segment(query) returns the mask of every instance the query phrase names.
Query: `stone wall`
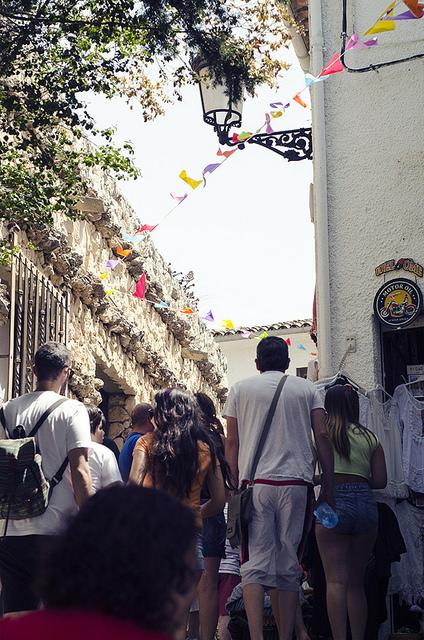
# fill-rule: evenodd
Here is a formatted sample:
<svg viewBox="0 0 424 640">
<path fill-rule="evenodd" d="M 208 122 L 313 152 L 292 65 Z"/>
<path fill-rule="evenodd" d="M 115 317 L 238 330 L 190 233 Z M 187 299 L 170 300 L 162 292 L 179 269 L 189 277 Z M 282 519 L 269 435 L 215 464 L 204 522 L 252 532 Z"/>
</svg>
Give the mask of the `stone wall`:
<svg viewBox="0 0 424 640">
<path fill-rule="evenodd" d="M 70 293 L 69 344 L 75 359 L 75 374 L 70 385 L 74 395 L 85 402 L 100 403 L 103 381 L 96 376 L 97 370 L 120 391 L 109 396 L 111 436 L 121 434 L 129 426 L 129 413 L 136 402 L 151 400 L 158 389 L 173 385 L 180 385 L 193 391 L 201 390 L 209 394 L 219 406 L 226 394 L 226 362 L 212 335 L 196 314 L 188 317 L 172 309 L 155 309 L 152 302 L 164 299 L 178 310 L 191 303 L 149 237 L 112 271 L 106 281 L 99 278 L 108 259 L 115 258 L 118 244 L 130 248 L 122 239 L 124 232 L 133 233 L 140 225 L 132 209 L 117 188 L 115 182 L 104 173 L 89 175 L 93 186 L 89 195 L 96 206 L 77 221 L 58 219 L 53 229 L 38 225 L 27 225 L 17 231 L 17 242 L 35 265 L 60 289 L 68 288 Z M 146 301 L 132 296 L 137 280 L 144 271 L 147 279 Z M 113 297 L 106 294 L 108 289 L 114 289 Z"/>
</svg>

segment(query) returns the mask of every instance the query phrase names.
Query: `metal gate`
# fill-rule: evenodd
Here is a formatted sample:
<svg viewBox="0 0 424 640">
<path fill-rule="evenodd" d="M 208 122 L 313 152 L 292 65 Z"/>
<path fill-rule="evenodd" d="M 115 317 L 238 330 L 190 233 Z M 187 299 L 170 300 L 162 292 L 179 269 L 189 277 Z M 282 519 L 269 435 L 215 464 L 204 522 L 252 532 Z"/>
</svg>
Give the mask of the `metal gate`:
<svg viewBox="0 0 424 640">
<path fill-rule="evenodd" d="M 11 277 L 11 302 L 8 380 L 8 398 L 14 398 L 24 393 L 32 391 L 34 387 L 34 378 L 32 367 L 34 355 L 39 346 L 47 341 L 56 341 L 66 344 L 68 337 L 69 293 L 58 290 L 52 284 L 24 255 L 19 254 L 13 258 Z"/>
</svg>

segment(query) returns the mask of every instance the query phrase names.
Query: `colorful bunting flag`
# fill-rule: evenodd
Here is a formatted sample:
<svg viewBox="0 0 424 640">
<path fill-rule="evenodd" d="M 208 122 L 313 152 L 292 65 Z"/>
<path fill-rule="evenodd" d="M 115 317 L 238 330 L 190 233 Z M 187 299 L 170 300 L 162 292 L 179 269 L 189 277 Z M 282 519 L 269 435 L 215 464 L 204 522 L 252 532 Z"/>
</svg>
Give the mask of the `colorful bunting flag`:
<svg viewBox="0 0 424 640">
<path fill-rule="evenodd" d="M 319 76 L 326 76 L 344 71 L 344 68 L 340 60 L 340 56 L 337 52 L 322 70 Z"/>
<path fill-rule="evenodd" d="M 160 309 L 168 309 L 169 307 L 169 305 L 163 301 L 162 300 L 158 303 L 155 303 L 154 306 L 155 308 Z"/>
<path fill-rule="evenodd" d="M 105 289 L 105 293 L 107 296 L 111 296 L 115 293 L 114 289 Z"/>
<path fill-rule="evenodd" d="M 290 337 L 289 339 L 288 337 L 285 341 L 288 346 L 291 346 L 292 345 Z"/>
<path fill-rule="evenodd" d="M 223 157 L 228 158 L 238 150 L 236 149 L 229 150 L 227 151 L 223 151 L 219 148 L 216 155 L 219 156 Z"/>
<path fill-rule="evenodd" d="M 147 238 L 144 236 L 140 235 L 136 235 L 132 236 L 128 233 L 124 233 L 123 236 L 124 240 L 132 244 L 138 244 L 145 240 Z"/>
<path fill-rule="evenodd" d="M 367 47 L 370 47 L 378 45 L 378 39 L 379 38 L 375 37 L 369 40 L 364 43 Z"/>
<path fill-rule="evenodd" d="M 99 275 L 99 279 L 102 280 L 106 279 L 108 277 L 109 273 L 103 273 Z"/>
<path fill-rule="evenodd" d="M 301 350 L 306 351 L 306 347 L 301 343 L 298 343 L 297 345 L 297 349 Z"/>
<path fill-rule="evenodd" d="M 118 246 L 116 250 L 117 254 L 125 258 L 131 255 L 132 253 L 132 249 L 123 249 L 123 248 L 119 243 Z"/>
<path fill-rule="evenodd" d="M 279 110 L 281 111 L 271 111 L 270 113 L 272 118 L 278 118 L 283 116 L 283 111 Z"/>
<path fill-rule="evenodd" d="M 185 307 L 181 309 L 180 308 L 180 312 L 185 314 L 188 315 L 192 315 L 193 313 L 193 309 L 190 307 Z"/>
<path fill-rule="evenodd" d="M 269 106 L 273 108 L 274 109 L 278 109 L 279 106 L 283 106 L 283 110 L 289 107 L 290 107 L 290 103 L 276 102 L 272 102 L 274 103 L 269 103 Z"/>
<path fill-rule="evenodd" d="M 274 132 L 272 127 L 270 123 L 271 117 L 269 113 L 266 113 L 265 115 L 266 127 L 266 132 L 267 134 L 271 134 Z"/>
<path fill-rule="evenodd" d="M 318 356 L 317 355 L 317 352 L 310 352 L 310 355 L 314 357 Z"/>
<path fill-rule="evenodd" d="M 143 224 L 135 233 L 135 234 L 139 234 L 143 232 L 152 232 L 156 229 L 158 225 L 153 225 Z"/>
<path fill-rule="evenodd" d="M 180 204 L 186 199 L 188 195 L 187 193 L 182 195 L 183 196 L 179 196 L 172 192 L 170 194 L 172 198 L 178 202 Z"/>
<path fill-rule="evenodd" d="M 242 338 L 247 339 L 251 337 L 252 333 L 252 332 L 247 330 L 243 330 L 241 334 L 242 336 Z"/>
<path fill-rule="evenodd" d="M 107 269 L 108 268 L 109 268 L 113 270 L 119 264 L 119 260 L 110 259 L 108 260 L 107 260 L 105 265 Z"/>
<path fill-rule="evenodd" d="M 196 180 L 188 176 L 186 170 L 184 169 L 180 172 L 179 176 L 182 180 L 190 186 L 193 190 L 197 188 L 202 182 L 204 180 Z"/>
<path fill-rule="evenodd" d="M 386 20 L 382 20 L 378 21 L 375 25 L 365 32 L 365 35 L 369 35 L 386 32 L 395 30 L 396 26 L 395 22 L 391 18 Z"/>
<path fill-rule="evenodd" d="M 418 19 L 422 17 L 424 12 L 423 10 L 424 6 L 423 4 L 419 4 L 418 0 L 403 0 L 403 2 L 408 8 L 415 18 L 419 18 Z"/>
<path fill-rule="evenodd" d="M 307 108 L 308 105 L 304 102 L 300 96 L 300 93 L 297 93 L 293 98 L 294 101 L 304 108 Z"/>
<path fill-rule="evenodd" d="M 238 134 L 236 133 L 234 133 L 232 137 L 232 141 L 237 143 L 238 142 L 242 142 L 246 140 L 252 136 L 252 133 L 250 132 L 242 132 Z"/>
<path fill-rule="evenodd" d="M 346 46 L 346 51 L 348 51 L 352 49 L 366 49 L 367 45 L 363 42 L 362 42 L 357 34 L 353 34 L 349 39 L 349 40 Z"/>
<path fill-rule="evenodd" d="M 213 322 L 214 321 L 214 317 L 211 309 L 206 315 L 202 317 L 202 319 L 209 322 Z"/>
<path fill-rule="evenodd" d="M 146 285 L 146 275 L 147 274 L 143 273 L 138 281 L 136 285 L 135 291 L 132 296 L 142 299 L 146 298 L 145 297 Z"/>
<path fill-rule="evenodd" d="M 232 320 L 228 319 L 224 320 L 222 320 L 222 325 L 226 328 L 230 329 L 234 329 L 235 328 L 233 323 Z"/>
<path fill-rule="evenodd" d="M 208 165 L 203 169 L 202 174 L 204 182 L 204 186 L 206 186 L 206 178 L 205 176 L 214 172 L 221 164 L 222 163 L 213 163 Z"/>
<path fill-rule="evenodd" d="M 259 336 L 256 336 L 256 339 L 260 341 L 267 337 L 269 337 L 269 333 L 267 331 L 263 331 Z"/>
</svg>

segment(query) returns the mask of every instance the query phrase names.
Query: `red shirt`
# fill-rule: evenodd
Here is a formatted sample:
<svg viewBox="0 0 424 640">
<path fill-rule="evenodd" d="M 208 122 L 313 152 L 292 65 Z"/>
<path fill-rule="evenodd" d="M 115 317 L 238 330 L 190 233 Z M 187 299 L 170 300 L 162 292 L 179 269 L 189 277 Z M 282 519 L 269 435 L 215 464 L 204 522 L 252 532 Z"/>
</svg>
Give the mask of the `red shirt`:
<svg viewBox="0 0 424 640">
<path fill-rule="evenodd" d="M 153 631 L 141 629 L 131 623 L 99 614 L 85 613 L 66 611 L 44 610 L 7 617 L 0 619 L 0 640 L 127 640 L 169 640 L 168 636 Z"/>
</svg>

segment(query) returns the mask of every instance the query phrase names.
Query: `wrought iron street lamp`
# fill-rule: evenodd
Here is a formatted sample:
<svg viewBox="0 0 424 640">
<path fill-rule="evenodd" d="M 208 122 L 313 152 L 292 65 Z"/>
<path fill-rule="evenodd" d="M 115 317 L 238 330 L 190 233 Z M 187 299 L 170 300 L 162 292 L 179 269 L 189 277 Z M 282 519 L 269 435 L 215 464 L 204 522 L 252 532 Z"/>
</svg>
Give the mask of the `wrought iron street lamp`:
<svg viewBox="0 0 424 640">
<path fill-rule="evenodd" d="M 198 77 L 204 122 L 212 126 L 217 134 L 220 145 L 237 146 L 243 150 L 246 143 L 259 145 L 272 150 L 290 161 L 298 161 L 312 158 L 312 128 L 303 128 L 281 131 L 276 131 L 272 133 L 255 133 L 243 141 L 234 139 L 229 130 L 235 127 L 240 128 L 242 121 L 243 97 L 234 100 L 234 90 L 230 80 L 225 85 L 214 79 L 206 63 L 199 57 L 192 61 L 192 67 Z"/>
</svg>

